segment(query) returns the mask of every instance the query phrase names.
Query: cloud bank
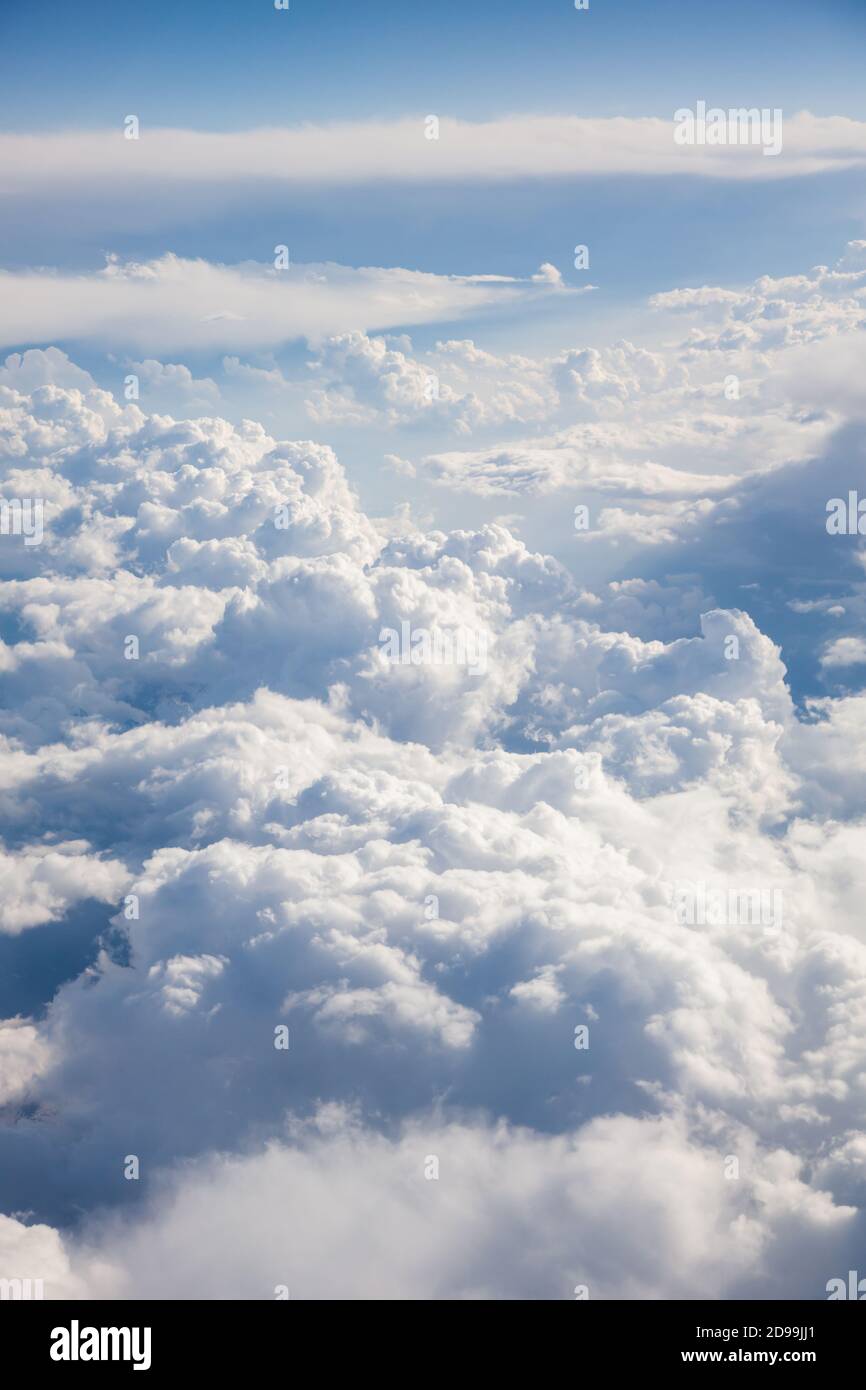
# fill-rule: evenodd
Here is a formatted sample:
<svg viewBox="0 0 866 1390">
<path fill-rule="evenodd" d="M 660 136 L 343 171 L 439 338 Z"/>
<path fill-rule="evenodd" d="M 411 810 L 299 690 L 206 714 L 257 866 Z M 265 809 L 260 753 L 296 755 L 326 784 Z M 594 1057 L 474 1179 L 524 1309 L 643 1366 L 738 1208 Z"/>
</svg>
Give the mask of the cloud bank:
<svg viewBox="0 0 866 1390">
<path fill-rule="evenodd" d="M 776 158 L 765 158 L 759 144 L 677 144 L 673 110 L 670 119 L 517 114 L 479 122 L 460 120 L 441 112 L 389 121 L 348 122 L 233 132 L 154 128 L 141 120 L 136 138 L 126 138 L 124 124 L 111 131 L 71 131 L 0 135 L 0 178 L 7 195 L 78 184 L 92 187 L 145 184 L 249 184 L 266 181 L 281 184 L 341 185 L 385 181 L 477 180 L 494 181 L 607 174 L 653 176 L 687 175 L 728 179 L 762 179 L 808 175 L 862 166 L 866 157 L 866 124 L 843 116 L 819 117 L 806 111 L 785 113 L 783 148 Z"/>
<path fill-rule="evenodd" d="M 614 579 L 580 585 L 564 561 L 528 545 L 501 519 L 449 529 L 367 514 L 336 450 L 214 414 L 222 381 L 152 359 L 137 363 L 148 380 L 211 395 L 209 413 L 183 419 L 115 399 L 56 348 L 10 356 L 0 378 L 3 497 L 43 500 L 44 538 L 35 546 L 9 528 L 0 538 L 3 945 L 13 951 L 85 917 L 91 929 L 87 959 L 38 1003 L 0 1021 L 0 1275 L 45 1279 L 48 1297 L 444 1298 L 823 1297 L 827 1281 L 854 1267 L 863 1244 L 866 978 L 862 652 L 863 552 L 860 537 L 827 534 L 825 500 L 866 486 L 866 460 L 834 362 L 862 333 L 862 245 L 839 266 L 744 288 L 682 288 L 658 298 L 659 323 L 687 323 L 670 342 L 508 357 L 448 338 L 429 351 L 338 325 L 313 345 L 307 397 L 312 418 L 404 427 L 431 408 L 446 431 L 504 430 L 501 443 L 419 454 L 419 473 L 473 495 L 601 496 L 609 513 L 574 542 L 608 548 L 657 522 L 655 539 Z M 761 625 L 761 598 L 777 587 L 790 622 L 819 635 L 824 695 L 796 700 L 784 649 Z M 483 661 L 469 664 L 430 640 L 391 660 L 383 634 L 483 636 Z M 740 413 L 721 404 L 725 364 L 753 389 Z M 804 365 L 811 352 L 838 385 L 828 401 Z M 800 588 L 788 577 L 791 552 L 805 574 Z"/>
</svg>

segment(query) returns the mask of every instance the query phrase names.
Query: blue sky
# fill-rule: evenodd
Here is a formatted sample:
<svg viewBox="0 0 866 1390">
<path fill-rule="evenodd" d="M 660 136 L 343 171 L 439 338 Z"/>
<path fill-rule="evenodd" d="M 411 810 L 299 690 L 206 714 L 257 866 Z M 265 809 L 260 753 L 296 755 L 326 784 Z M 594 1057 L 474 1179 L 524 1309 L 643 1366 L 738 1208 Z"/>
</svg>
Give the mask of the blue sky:
<svg viewBox="0 0 866 1390">
<path fill-rule="evenodd" d="M 4 75 L 0 112 L 5 128 L 34 129 L 113 123 L 119 106 L 138 110 L 153 123 L 224 129 L 442 108 L 473 119 L 513 109 L 561 111 L 600 115 L 663 115 L 697 93 L 732 104 L 756 104 L 864 115 L 861 54 L 856 43 L 866 28 L 866 14 L 858 0 L 772 0 L 689 6 L 674 0 L 593 0 L 589 13 L 576 13 L 569 0 L 484 0 L 470 5 L 451 0 L 408 7 L 399 0 L 292 0 L 290 11 L 277 13 L 267 0 L 215 0 L 193 5 L 157 0 L 126 6 L 100 0 L 73 6 L 54 0 L 34 8 L 3 0 L 0 32 L 15 61 Z"/>
</svg>

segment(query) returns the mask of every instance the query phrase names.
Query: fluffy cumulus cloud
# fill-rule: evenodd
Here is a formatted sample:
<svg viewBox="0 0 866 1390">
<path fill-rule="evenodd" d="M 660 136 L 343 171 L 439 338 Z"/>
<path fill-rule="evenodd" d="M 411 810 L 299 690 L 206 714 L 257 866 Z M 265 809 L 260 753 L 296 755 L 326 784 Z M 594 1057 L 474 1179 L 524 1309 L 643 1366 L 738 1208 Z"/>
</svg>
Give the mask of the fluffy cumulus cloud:
<svg viewBox="0 0 866 1390">
<path fill-rule="evenodd" d="M 0 930 L 11 934 L 61 918 L 73 903 L 90 897 L 106 903 L 114 902 L 127 876 L 123 867 L 87 853 L 87 842 L 66 841 L 52 844 L 35 844 L 18 853 L 7 854 L 0 850 L 0 880 L 3 886 L 3 903 L 0 912 Z"/>
<path fill-rule="evenodd" d="M 327 339 L 310 365 L 317 382 L 306 403 L 311 418 L 319 423 L 334 421 L 355 424 L 441 424 L 468 433 L 480 425 L 544 415 L 553 403 L 540 385 L 514 379 L 516 370 L 534 368 L 528 359 L 509 359 L 510 380 L 506 388 L 488 383 L 481 387 L 481 364 L 499 373 L 506 364 L 494 356 L 478 351 L 471 342 L 439 344 L 426 361 L 411 356 L 412 342 L 404 334 L 392 344 L 384 339 L 356 332 Z M 472 366 L 472 386 L 460 358 L 467 358 Z"/>
<path fill-rule="evenodd" d="M 624 529 L 653 542 L 687 530 L 712 503 L 731 497 L 730 478 L 811 457 L 843 421 L 861 409 L 854 377 L 862 375 L 866 320 L 866 242 L 852 242 L 833 270 L 821 265 L 802 275 L 776 279 L 765 275 L 743 291 L 708 287 L 674 290 L 652 296 L 649 306 L 658 319 L 658 340 L 651 349 L 624 340 L 606 348 L 576 347 L 548 359 L 498 358 L 477 349 L 471 341 L 439 343 L 428 365 L 454 392 L 462 372 L 471 372 L 478 398 L 473 416 L 464 403 L 452 422 L 465 434 L 482 425 L 533 426 L 533 434 L 511 434 L 482 446 L 439 451 L 421 459 L 420 468 L 437 483 L 480 495 L 537 496 L 572 488 L 607 499 L 598 524 L 611 535 Z M 641 523 L 630 528 L 609 498 L 645 498 Z"/>
<path fill-rule="evenodd" d="M 861 484 L 864 454 L 845 425 L 845 394 L 798 412 L 799 355 L 862 333 L 863 271 L 847 265 L 737 291 L 681 290 L 656 303 L 670 342 L 571 350 L 546 360 L 492 355 L 469 340 L 445 339 L 429 349 L 339 326 L 316 343 L 305 396 L 311 421 L 406 426 L 431 413 L 443 430 L 531 426 L 526 439 L 424 456 L 419 471 L 455 491 L 600 497 L 602 510 L 577 542 L 615 556 L 621 538 L 640 534 L 633 567 L 581 587 L 563 562 L 524 543 L 500 518 L 448 530 L 367 516 L 335 450 L 218 416 L 212 380 L 155 358 L 131 359 L 130 370 L 205 402 L 207 413 L 178 419 L 111 396 L 61 351 L 18 353 L 0 377 L 0 439 L 7 521 L 0 548 L 3 948 L 90 927 L 84 959 L 44 987 L 42 1001 L 0 1020 L 0 1275 L 45 1280 L 49 1296 L 94 1297 L 416 1297 L 816 1297 L 862 1253 L 866 1176 L 866 971 L 862 664 L 863 563 L 859 537 L 827 533 L 825 501 Z M 788 620 L 815 635 L 817 693 L 796 694 L 784 643 L 765 629 L 755 594 L 777 590 Z M 809 553 L 802 593 L 783 583 L 790 553 Z M 724 396 L 726 374 L 742 382 L 740 398 Z"/>
</svg>

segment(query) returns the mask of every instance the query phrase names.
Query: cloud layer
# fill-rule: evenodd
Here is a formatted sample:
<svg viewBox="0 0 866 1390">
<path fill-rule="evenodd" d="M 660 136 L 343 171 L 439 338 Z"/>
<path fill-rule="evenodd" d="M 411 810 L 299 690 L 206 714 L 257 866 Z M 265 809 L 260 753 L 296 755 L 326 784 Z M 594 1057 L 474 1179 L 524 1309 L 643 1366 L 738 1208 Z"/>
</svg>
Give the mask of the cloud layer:
<svg viewBox="0 0 866 1390">
<path fill-rule="evenodd" d="M 44 503 L 44 537 L 0 537 L 3 942 L 16 949 L 86 913 L 93 951 L 73 977 L 0 1025 L 0 1274 L 45 1279 L 50 1296 L 93 1297 L 418 1297 L 817 1297 L 863 1250 L 866 975 L 862 654 L 863 554 L 860 537 L 826 533 L 826 499 L 866 485 L 866 463 L 836 352 L 862 336 L 862 243 L 837 267 L 744 288 L 682 288 L 659 297 L 654 310 L 674 341 L 512 357 L 448 338 L 427 351 L 335 322 L 312 346 L 306 398 L 312 420 L 406 429 L 429 410 L 445 432 L 503 431 L 501 439 L 396 462 L 440 486 L 485 497 L 602 497 L 601 521 L 573 539 L 613 553 L 625 537 L 656 530 L 616 578 L 580 584 L 563 561 L 526 544 L 503 519 L 443 528 L 367 514 L 336 450 L 217 413 L 222 380 L 149 358 L 135 364 L 152 387 L 206 395 L 209 413 L 183 419 L 115 399 L 58 349 L 11 356 L 0 376 L 3 497 Z M 762 606 L 775 591 L 792 627 L 817 635 L 824 695 L 797 701 L 781 644 L 762 627 Z M 747 386 L 739 414 L 723 395 L 725 365 Z M 107 275 L 111 294 L 151 282 L 141 270 Z M 428 636 L 395 662 L 384 637 Z M 471 634 L 479 660 L 455 659 L 455 635 Z M 547 273 L 510 293 L 550 293 Z M 447 283 L 459 294 L 486 294 L 483 281 Z M 824 402 L 811 359 L 836 383 Z"/>
<path fill-rule="evenodd" d="M 80 183 L 92 187 L 127 183 L 250 184 L 256 182 L 348 185 L 373 181 L 486 180 L 597 175 L 694 175 L 719 178 L 765 179 L 860 167 L 866 158 L 866 124 L 842 116 L 820 117 L 804 112 L 785 113 L 783 149 L 777 157 L 765 158 L 759 144 L 676 144 L 674 118 L 595 118 L 522 114 L 477 122 L 456 119 L 443 112 L 392 121 L 350 122 L 234 132 L 150 128 L 144 119 L 135 138 L 124 138 L 128 123 L 112 131 L 68 131 L 39 134 L 4 134 L 0 139 L 0 176 L 8 193 Z"/>
<path fill-rule="evenodd" d="M 313 340 L 361 327 L 380 329 L 452 319 L 558 288 L 543 277 L 534 281 L 517 281 L 502 277 L 441 276 L 403 269 L 351 268 L 334 265 L 284 267 L 255 263 L 227 267 L 167 254 L 147 263 L 123 262 L 110 256 L 104 269 L 90 274 L 0 271 L 4 308 L 1 342 L 9 346 L 23 342 L 49 343 L 55 340 L 89 341 L 147 352 L 265 350 L 301 337 Z M 274 246 L 275 259 L 284 253 Z"/>
</svg>

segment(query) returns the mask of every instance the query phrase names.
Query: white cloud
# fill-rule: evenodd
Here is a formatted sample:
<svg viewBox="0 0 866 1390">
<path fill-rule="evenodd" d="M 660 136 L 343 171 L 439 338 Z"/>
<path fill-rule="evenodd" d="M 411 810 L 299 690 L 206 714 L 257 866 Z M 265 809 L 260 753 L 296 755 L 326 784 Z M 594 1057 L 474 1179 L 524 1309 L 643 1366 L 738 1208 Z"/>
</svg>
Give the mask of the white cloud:
<svg viewBox="0 0 866 1390">
<path fill-rule="evenodd" d="M 217 402 L 220 396 L 219 388 L 211 378 L 196 379 L 184 364 L 166 364 L 154 359 L 147 359 L 140 362 L 132 361 L 127 364 L 128 372 L 138 377 L 139 390 L 146 389 L 150 401 L 158 393 L 168 395 L 193 410 Z"/>
<path fill-rule="evenodd" d="M 45 349 L 30 349 L 22 353 L 13 353 L 6 357 L 4 365 L 0 369 L 0 385 L 19 392 L 28 393 L 41 386 L 52 385 L 86 391 L 96 388 L 97 384 L 90 374 L 75 365 L 63 351 L 53 347 Z"/>
<path fill-rule="evenodd" d="M 116 903 L 130 877 L 124 866 L 90 853 L 87 841 L 70 841 L 53 844 L 33 844 L 18 852 L 9 853 L 0 848 L 0 932 L 14 934 L 61 918 L 74 903 L 90 898 L 106 903 Z"/>
<path fill-rule="evenodd" d="M 765 158 L 759 146 L 675 144 L 673 112 L 670 119 L 516 115 L 472 123 L 441 114 L 438 140 L 426 139 L 424 115 L 391 121 L 337 122 L 328 125 L 261 129 L 244 132 L 209 132 L 151 127 L 144 121 L 138 141 L 125 139 L 122 130 L 7 134 L 0 137 L 0 175 L 10 193 L 67 186 L 121 188 L 145 184 L 182 184 L 187 197 L 194 197 L 197 185 L 261 182 L 322 185 L 388 180 L 407 182 L 462 179 L 490 181 L 604 173 L 766 179 L 861 167 L 866 160 L 866 124 L 841 116 L 817 117 L 805 111 L 785 116 L 783 149 L 776 158 Z"/>
<path fill-rule="evenodd" d="M 96 961 L 29 1016 L 0 1023 L 4 1081 L 0 1160 L 8 1219 L 0 1223 L 0 1276 L 48 1278 L 53 1294 L 269 1297 L 280 1282 L 296 1296 L 570 1297 L 581 1282 L 597 1297 L 817 1297 L 857 1244 L 865 1196 L 861 1125 L 866 1038 L 863 701 L 857 694 L 798 710 L 786 683 L 785 654 L 746 607 L 768 573 L 788 575 L 788 523 L 810 525 L 811 547 L 792 546 L 815 582 L 790 621 L 833 624 L 830 652 L 851 652 L 862 603 L 855 555 L 820 533 L 826 488 L 862 465 L 853 435 L 802 461 L 817 440 L 791 400 L 727 415 L 718 401 L 722 346 L 615 347 L 527 361 L 461 339 L 418 354 L 410 342 L 339 330 L 318 346 L 323 407 L 414 419 L 423 373 L 434 362 L 457 417 L 474 396 L 482 423 L 536 419 L 544 434 L 430 456 L 423 470 L 467 491 L 543 494 L 574 486 L 600 495 L 599 538 L 648 534 L 669 564 L 578 586 L 564 565 L 522 543 L 500 522 L 440 531 L 366 516 L 336 454 L 323 443 L 280 440 L 254 421 L 184 420 L 115 402 L 54 353 L 12 360 L 0 391 L 0 441 L 10 488 L 51 501 L 43 546 L 3 546 L 3 784 L 7 945 L 95 899 Z M 841 304 L 845 336 L 856 333 L 855 290 L 823 275 L 747 293 L 747 315 L 821 334 Z M 379 634 L 406 621 L 426 630 L 485 632 L 485 669 L 388 663 Z M 673 908 L 677 883 L 781 893 L 779 920 L 683 921 Z M 149 1197 L 122 1217 L 104 1211 L 128 1152 L 145 1154 Z M 726 334 L 743 301 L 700 295 L 700 334 Z M 706 596 L 720 575 L 740 584 L 737 603 Z M 777 350 L 759 335 L 749 366 Z M 424 1180 L 427 1156 L 440 1158 L 439 1182 Z M 590 1048 L 573 1047 L 580 1023 L 590 1026 Z M 139 636 L 139 659 L 125 659 L 127 635 Z M 377 1243 L 360 1215 L 380 1212 Z M 697 560 L 677 563 L 691 533 Z M 578 420 L 548 421 L 570 405 Z"/>
<path fill-rule="evenodd" d="M 833 1252 L 855 1228 L 855 1212 L 805 1185 L 793 1154 L 745 1146 L 741 1181 L 725 1181 L 723 1149 L 730 1140 L 709 1121 L 700 1135 L 677 1119 L 603 1117 L 573 1134 L 547 1136 L 520 1129 L 420 1117 L 392 1140 L 364 1131 L 344 1108 L 323 1106 L 314 1121 L 294 1133 L 292 1145 L 276 1142 L 252 1157 L 214 1157 L 160 1184 L 145 1219 L 116 1220 L 63 1247 L 52 1231 L 6 1223 L 13 1258 L 51 1269 L 46 1296 L 68 1296 L 76 1286 L 94 1297 L 273 1299 L 281 1287 L 294 1299 L 434 1299 L 717 1298 L 742 1296 L 820 1298 L 839 1261 Z M 376 1211 L 376 1240 L 370 1240 L 369 1211 Z"/>
<path fill-rule="evenodd" d="M 52 1060 L 50 1050 L 37 1027 L 27 1020 L 18 1017 L 0 1020 L 0 1106 L 5 1106 L 26 1092 L 40 1074 L 48 1069 Z M 0 1236 L 2 1236 L 4 1217 L 0 1216 Z M 3 1272 L 2 1254 L 0 1254 L 0 1278 Z"/>
<path fill-rule="evenodd" d="M 483 495 L 498 493 L 538 494 L 567 487 L 589 489 L 594 492 L 671 499 L 684 496 L 723 493 L 736 481 L 732 476 L 687 473 L 645 459 L 637 464 L 631 459 L 616 456 L 604 440 L 594 457 L 579 442 L 580 431 L 575 430 L 576 439 L 562 437 L 552 440 L 528 441 L 505 447 L 481 451 L 440 453 L 425 459 L 425 465 L 436 482 L 445 486 L 458 486 Z M 590 430 L 583 435 L 587 444 Z"/>
<path fill-rule="evenodd" d="M 332 334 L 450 320 L 536 295 L 564 292 L 559 285 L 497 277 L 442 276 L 408 269 L 349 268 L 333 264 L 293 265 L 283 271 L 258 263 L 227 266 L 167 254 L 149 263 L 122 263 L 113 257 L 102 271 L 86 273 L 31 271 L 0 272 L 4 311 L 1 342 L 91 341 L 158 354 L 187 350 L 217 352 L 262 351 L 304 336 L 315 341 Z"/>
<path fill-rule="evenodd" d="M 843 637 L 829 643 L 821 655 L 821 663 L 825 668 L 854 666 L 866 663 L 866 639 L 858 637 Z"/>
<path fill-rule="evenodd" d="M 78 1298 L 87 1296 L 87 1281 L 72 1271 L 70 1260 L 60 1235 L 46 1224 L 28 1224 L 12 1217 L 0 1215 L 0 1278 L 41 1281 L 44 1298 Z M 109 1277 L 109 1270 L 101 1270 L 103 1279 Z M 93 1275 L 101 1272 L 93 1269 Z"/>
</svg>

